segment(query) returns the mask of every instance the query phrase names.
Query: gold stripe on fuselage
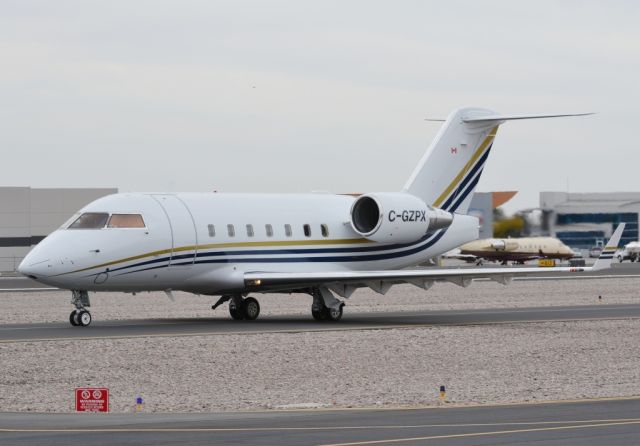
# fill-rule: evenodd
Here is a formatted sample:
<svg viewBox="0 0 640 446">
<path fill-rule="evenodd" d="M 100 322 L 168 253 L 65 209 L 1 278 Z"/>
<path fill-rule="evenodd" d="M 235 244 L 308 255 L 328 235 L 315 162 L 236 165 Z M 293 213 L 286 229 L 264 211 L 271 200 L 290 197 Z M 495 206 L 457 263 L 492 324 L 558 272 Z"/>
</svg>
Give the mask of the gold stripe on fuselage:
<svg viewBox="0 0 640 446">
<path fill-rule="evenodd" d="M 441 195 L 437 198 L 433 204 L 434 207 L 439 207 L 450 194 L 459 184 L 478 159 L 479 159 L 489 145 L 497 135 L 498 125 L 491 130 L 489 134 L 485 139 L 471 158 Z"/>
<path fill-rule="evenodd" d="M 98 268 L 112 266 L 118 264 L 155 256 L 178 252 L 193 251 L 198 251 L 208 249 L 241 248 L 253 247 L 257 248 L 264 247 L 289 246 L 307 246 L 330 245 L 348 245 L 355 244 L 376 243 L 363 238 L 358 239 L 316 240 L 271 241 L 257 242 L 243 242 L 194 245 L 180 247 L 173 249 L 167 249 L 155 251 L 100 264 L 85 268 L 69 272 L 63 274 L 68 274 L 86 271 Z"/>
</svg>

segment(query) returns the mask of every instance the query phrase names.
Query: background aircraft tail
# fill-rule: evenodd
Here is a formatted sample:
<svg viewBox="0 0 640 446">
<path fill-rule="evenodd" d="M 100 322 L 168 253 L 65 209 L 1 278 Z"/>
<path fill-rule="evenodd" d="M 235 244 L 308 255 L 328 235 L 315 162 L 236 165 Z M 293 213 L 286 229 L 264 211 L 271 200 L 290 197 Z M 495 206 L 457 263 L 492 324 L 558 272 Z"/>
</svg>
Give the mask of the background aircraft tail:
<svg viewBox="0 0 640 446">
<path fill-rule="evenodd" d="M 499 125 L 508 120 L 512 120 L 585 115 L 591 113 L 554 115 L 528 115 L 502 116 L 490 110 L 478 108 L 461 108 L 452 112 L 444 123 L 402 190 L 421 198 L 428 204 L 452 213 L 467 214 L 474 190 L 479 180 L 495 138 Z"/>
</svg>

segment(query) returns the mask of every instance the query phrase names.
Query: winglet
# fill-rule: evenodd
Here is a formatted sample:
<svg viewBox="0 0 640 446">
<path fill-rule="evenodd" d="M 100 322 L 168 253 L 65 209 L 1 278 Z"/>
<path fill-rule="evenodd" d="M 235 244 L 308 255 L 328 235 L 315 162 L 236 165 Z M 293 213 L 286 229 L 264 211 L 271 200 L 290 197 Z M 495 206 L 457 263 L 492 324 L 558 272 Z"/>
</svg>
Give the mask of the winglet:
<svg viewBox="0 0 640 446">
<path fill-rule="evenodd" d="M 625 227 L 625 223 L 620 223 L 609 240 L 596 261 L 592 269 L 593 270 L 600 270 L 610 268 L 615 252 L 618 248 L 619 243 L 623 232 Z"/>
</svg>

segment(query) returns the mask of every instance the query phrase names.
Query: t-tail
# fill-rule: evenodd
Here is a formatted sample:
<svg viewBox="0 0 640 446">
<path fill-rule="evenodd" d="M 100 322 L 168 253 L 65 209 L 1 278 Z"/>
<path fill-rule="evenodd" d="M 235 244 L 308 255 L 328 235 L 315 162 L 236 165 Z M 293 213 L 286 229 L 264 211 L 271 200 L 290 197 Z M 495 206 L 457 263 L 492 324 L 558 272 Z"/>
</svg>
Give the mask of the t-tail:
<svg viewBox="0 0 640 446">
<path fill-rule="evenodd" d="M 431 206 L 453 213 L 466 214 L 476 187 L 480 178 L 493 144 L 499 125 L 508 120 L 528 119 L 587 115 L 592 113 L 549 115 L 518 115 L 504 116 L 487 109 L 475 108 L 461 108 L 452 112 L 444 123 L 404 187 L 403 191 L 419 197 Z"/>
</svg>

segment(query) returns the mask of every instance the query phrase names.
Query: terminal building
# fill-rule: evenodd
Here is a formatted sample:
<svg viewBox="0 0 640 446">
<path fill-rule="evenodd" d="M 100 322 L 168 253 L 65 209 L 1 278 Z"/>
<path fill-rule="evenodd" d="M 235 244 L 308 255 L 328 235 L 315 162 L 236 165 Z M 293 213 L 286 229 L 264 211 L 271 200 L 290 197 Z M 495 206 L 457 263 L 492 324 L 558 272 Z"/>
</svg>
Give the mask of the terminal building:
<svg viewBox="0 0 640 446">
<path fill-rule="evenodd" d="M 11 187 L 0 187 L 0 272 L 15 271 L 24 256 L 28 253 L 30 249 L 46 236 L 58 228 L 80 209 L 92 201 L 106 195 L 117 193 L 117 188 L 92 188 L 86 189 Z"/>
<path fill-rule="evenodd" d="M 626 223 L 620 246 L 633 241 L 638 241 L 638 229 L 640 209 L 640 192 L 584 193 L 552 192 L 540 192 L 540 206 L 543 216 L 543 228 L 569 246 L 573 248 L 587 249 L 605 242 L 611 235 L 617 224 Z"/>
</svg>

